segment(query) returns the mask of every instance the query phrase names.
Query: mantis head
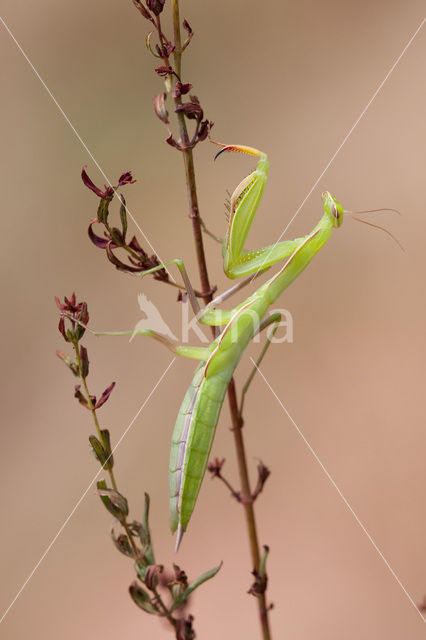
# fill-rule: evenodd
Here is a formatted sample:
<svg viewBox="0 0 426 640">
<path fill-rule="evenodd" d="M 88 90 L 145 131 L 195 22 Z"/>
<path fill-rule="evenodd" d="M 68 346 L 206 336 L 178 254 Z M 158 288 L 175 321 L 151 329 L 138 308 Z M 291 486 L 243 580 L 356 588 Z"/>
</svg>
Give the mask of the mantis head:
<svg viewBox="0 0 426 640">
<path fill-rule="evenodd" d="M 332 220 L 335 227 L 340 227 L 343 221 L 344 211 L 342 205 L 328 192 L 322 192 L 322 199 L 324 212 L 328 214 Z"/>
</svg>

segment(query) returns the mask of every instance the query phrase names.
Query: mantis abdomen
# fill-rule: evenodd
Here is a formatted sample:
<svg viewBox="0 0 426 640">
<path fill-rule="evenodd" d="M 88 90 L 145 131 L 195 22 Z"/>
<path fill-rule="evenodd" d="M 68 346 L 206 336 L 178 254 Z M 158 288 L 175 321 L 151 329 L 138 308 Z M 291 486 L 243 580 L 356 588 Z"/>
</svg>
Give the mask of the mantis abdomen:
<svg viewBox="0 0 426 640">
<path fill-rule="evenodd" d="M 208 461 L 217 425 L 227 388 L 241 357 L 270 305 L 264 298 L 255 294 L 240 306 L 220 335 L 211 345 L 210 357 L 199 365 L 190 384 L 179 411 L 172 438 L 169 470 L 170 486 L 170 525 L 173 532 L 178 529 L 177 547 L 186 528 L 193 511 Z M 235 333 L 240 337 L 235 341 Z"/>
<path fill-rule="evenodd" d="M 186 528 L 194 508 L 208 461 L 216 429 L 227 388 L 244 349 L 236 345 L 240 353 L 227 366 L 208 376 L 208 369 L 210 360 L 206 363 L 201 363 L 197 369 L 185 396 L 179 411 L 172 438 L 169 469 L 170 489 L 170 525 L 173 532 L 179 527 L 177 545 Z M 219 352 L 216 352 L 216 360 Z"/>
<path fill-rule="evenodd" d="M 173 532 L 179 527 L 185 530 L 193 510 L 205 471 L 207 464 L 227 386 L 232 375 L 232 370 L 227 381 L 222 373 L 208 378 L 204 376 L 206 363 L 202 363 L 197 369 L 180 408 L 173 433 L 170 457 L 170 525 Z"/>
</svg>

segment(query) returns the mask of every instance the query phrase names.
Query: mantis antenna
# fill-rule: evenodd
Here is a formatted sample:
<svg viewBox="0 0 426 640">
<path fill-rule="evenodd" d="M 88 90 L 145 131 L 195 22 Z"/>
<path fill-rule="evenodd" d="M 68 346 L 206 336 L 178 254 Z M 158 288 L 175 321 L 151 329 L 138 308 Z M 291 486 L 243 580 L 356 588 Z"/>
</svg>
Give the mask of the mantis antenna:
<svg viewBox="0 0 426 640">
<path fill-rule="evenodd" d="M 356 214 L 372 213 L 377 212 L 393 212 L 399 214 L 397 215 L 402 215 L 400 211 L 396 209 L 392 208 L 380 208 L 378 209 L 364 210 L 360 210 L 354 211 L 344 210 L 344 213 L 349 215 Z"/>
<path fill-rule="evenodd" d="M 391 237 L 396 243 L 403 252 L 405 252 L 405 250 L 403 246 L 397 238 L 387 229 L 383 227 L 361 219 L 356 217 L 352 218 L 357 221 L 372 227 L 383 231 Z"/>
</svg>

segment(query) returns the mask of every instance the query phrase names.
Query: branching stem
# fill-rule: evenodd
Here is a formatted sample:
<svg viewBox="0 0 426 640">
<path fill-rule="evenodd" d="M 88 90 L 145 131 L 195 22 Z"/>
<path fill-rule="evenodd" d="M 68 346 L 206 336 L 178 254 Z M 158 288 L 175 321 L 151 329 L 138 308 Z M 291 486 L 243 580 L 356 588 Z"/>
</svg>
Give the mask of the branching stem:
<svg viewBox="0 0 426 640">
<path fill-rule="evenodd" d="M 88 387 L 86 379 L 82 373 L 82 364 L 79 351 L 78 342 L 73 343 L 76 356 L 80 379 L 86 394 L 87 403 L 92 415 L 100 443 L 103 440 L 101 431 L 95 407 L 94 407 Z M 128 523 L 126 517 L 124 516 L 121 523 L 125 531 L 132 549 L 135 561 L 138 561 L 141 552 L 136 545 Z M 111 485 L 115 491 L 118 491 L 117 485 L 114 474 L 113 469 L 109 469 L 108 472 L 110 477 Z"/>
</svg>

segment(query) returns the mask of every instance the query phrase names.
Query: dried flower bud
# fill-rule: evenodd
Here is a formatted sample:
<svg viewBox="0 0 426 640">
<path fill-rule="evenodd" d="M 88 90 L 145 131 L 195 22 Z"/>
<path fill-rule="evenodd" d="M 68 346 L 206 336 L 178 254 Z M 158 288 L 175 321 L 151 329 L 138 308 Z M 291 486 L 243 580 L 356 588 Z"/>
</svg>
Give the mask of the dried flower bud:
<svg viewBox="0 0 426 640">
<path fill-rule="evenodd" d="M 157 587 L 159 580 L 159 574 L 163 572 L 163 565 L 150 565 L 147 569 L 145 575 L 145 583 L 148 589 L 152 590 L 152 589 Z"/>
<path fill-rule="evenodd" d="M 197 141 L 200 142 L 204 141 L 207 137 L 213 124 L 211 121 L 205 120 L 201 122 L 199 130 L 197 136 Z"/>
<path fill-rule="evenodd" d="M 146 0 L 146 3 L 149 10 L 153 12 L 156 16 L 160 15 L 163 10 L 165 2 L 165 0 Z"/>
<path fill-rule="evenodd" d="M 189 119 L 193 119 L 202 120 L 203 115 L 203 111 L 197 103 L 193 102 L 189 102 L 177 106 L 175 110 L 177 113 L 182 112 Z"/>
<path fill-rule="evenodd" d="M 162 50 L 162 57 L 167 58 L 168 58 L 175 49 L 176 48 L 174 44 L 169 41 L 163 43 Z"/>
<path fill-rule="evenodd" d="M 179 81 L 177 81 L 173 89 L 173 90 L 172 94 L 174 98 L 177 98 L 188 93 L 193 87 L 193 85 L 189 83 L 182 83 Z"/>
<path fill-rule="evenodd" d="M 68 356 L 60 350 L 56 350 L 56 355 L 67 365 L 74 375 L 74 376 L 78 377 L 79 376 L 79 372 L 77 364 Z M 63 318 L 60 319 L 63 320 Z"/>
<path fill-rule="evenodd" d="M 180 150 L 183 148 L 181 146 L 173 137 L 171 133 L 170 135 L 165 141 L 171 146 Z"/>
<path fill-rule="evenodd" d="M 121 522 L 128 514 L 128 504 L 126 498 L 117 491 L 113 489 L 107 488 L 105 480 L 102 480 L 97 482 L 97 489 L 96 493 L 100 496 L 102 501 L 109 512 Z"/>
<path fill-rule="evenodd" d="M 192 37 L 193 33 L 193 31 L 191 27 L 186 19 L 184 19 L 182 25 L 183 27 L 187 32 L 189 34 L 187 35 Z"/>
<path fill-rule="evenodd" d="M 159 76 L 164 77 L 168 76 L 169 75 L 176 75 L 174 71 L 171 66 L 160 66 L 155 69 L 155 71 Z"/>
<path fill-rule="evenodd" d="M 209 463 L 207 468 L 210 473 L 212 474 L 212 478 L 220 476 L 221 471 L 223 466 L 225 462 L 225 459 L 220 460 L 216 457 L 213 462 Z"/>
<path fill-rule="evenodd" d="M 133 177 L 131 171 L 127 171 L 123 173 L 122 173 L 119 178 L 117 187 L 126 185 L 127 184 L 133 184 L 137 181 L 133 179 Z"/>
<path fill-rule="evenodd" d="M 85 328 L 73 320 L 80 321 L 83 325 L 87 325 L 89 319 L 89 315 L 86 302 L 77 303 L 75 293 L 73 293 L 70 299 L 64 297 L 64 303 L 60 302 L 59 298 L 55 296 L 55 301 L 57 306 L 61 312 L 61 316 L 58 327 L 59 330 L 67 342 L 78 342 L 84 334 Z M 71 323 L 71 328 L 67 329 L 65 325 L 65 320 L 67 320 Z"/>
<path fill-rule="evenodd" d="M 140 0 L 133 0 L 133 2 L 138 11 L 140 12 L 142 16 L 151 22 L 154 23 L 154 21 L 151 15 L 147 9 L 144 6 Z"/>
<path fill-rule="evenodd" d="M 95 193 L 98 197 L 106 199 L 111 197 L 113 194 L 113 187 L 104 185 L 104 191 L 97 187 L 89 177 L 85 169 L 86 169 L 87 165 L 84 165 L 82 169 L 81 175 L 84 185 Z"/>
<path fill-rule="evenodd" d="M 176 622 L 176 629 L 175 627 L 176 635 L 176 640 L 192 640 L 196 638 L 195 632 L 193 628 L 193 624 L 194 618 L 191 614 L 185 619 L 178 619 Z"/>
<path fill-rule="evenodd" d="M 115 382 L 112 382 L 110 386 L 106 389 L 104 391 L 101 396 L 97 402 L 95 400 L 95 407 L 93 408 L 97 409 L 101 407 L 109 398 L 115 386 Z"/>
<path fill-rule="evenodd" d="M 84 396 L 80 390 L 81 386 L 82 385 L 76 385 L 75 387 L 75 391 L 74 396 L 80 403 L 84 407 L 89 410 L 92 410 L 92 408 L 89 404 L 88 399 Z M 94 396 L 90 396 L 90 400 L 93 406 L 96 401 L 96 397 Z"/>
<path fill-rule="evenodd" d="M 170 581 L 167 585 L 170 590 L 172 597 L 174 601 L 178 599 L 183 593 L 188 586 L 188 581 L 186 573 L 177 565 L 173 564 L 174 573 L 175 573 L 174 579 Z"/>
<path fill-rule="evenodd" d="M 252 573 L 255 578 L 253 583 L 248 592 L 249 594 L 257 596 L 264 594 L 266 590 L 267 586 L 268 578 L 266 572 L 266 562 L 269 552 L 269 546 L 264 545 L 262 554 L 260 559 L 258 571 L 254 570 Z"/>
<path fill-rule="evenodd" d="M 157 116 L 164 124 L 169 124 L 168 113 L 165 106 L 166 93 L 160 93 L 153 98 L 154 109 Z"/>
<path fill-rule="evenodd" d="M 92 191 L 102 200 L 108 201 L 101 206 L 105 207 L 112 198 L 117 188 L 126 184 L 132 184 L 136 181 L 132 179 L 132 175 L 130 171 L 124 172 L 119 178 L 117 186 L 111 186 L 104 185 L 104 191 L 97 187 L 89 177 L 85 169 L 87 165 L 84 165 L 82 169 L 81 176 L 84 184 Z M 103 216 L 98 216 L 98 220 L 103 220 Z"/>
<path fill-rule="evenodd" d="M 93 244 L 99 248 L 104 249 L 111 243 L 110 237 L 105 234 L 105 237 L 103 238 L 95 234 L 92 228 L 92 225 L 99 222 L 98 218 L 95 218 L 89 223 L 88 232 L 89 237 Z"/>
<path fill-rule="evenodd" d="M 114 526 L 112 524 L 111 531 L 111 537 L 116 548 L 123 554 L 129 557 L 134 557 L 133 549 L 130 544 L 128 536 L 124 534 L 115 535 Z"/>
<path fill-rule="evenodd" d="M 265 466 L 261 460 L 260 460 L 257 467 L 258 474 L 258 478 L 256 486 L 252 495 L 252 500 L 254 501 L 262 491 L 266 481 L 270 474 L 270 470 Z"/>
</svg>

